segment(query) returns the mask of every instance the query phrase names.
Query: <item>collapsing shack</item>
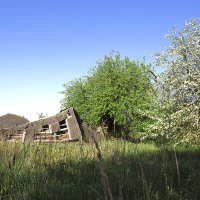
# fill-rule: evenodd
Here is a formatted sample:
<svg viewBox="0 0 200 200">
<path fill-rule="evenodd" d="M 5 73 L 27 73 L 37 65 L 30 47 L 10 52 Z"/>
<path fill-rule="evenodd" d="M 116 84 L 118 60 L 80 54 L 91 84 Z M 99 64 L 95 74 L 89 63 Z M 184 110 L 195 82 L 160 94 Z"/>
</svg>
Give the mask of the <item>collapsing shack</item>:
<svg viewBox="0 0 200 200">
<path fill-rule="evenodd" d="M 53 116 L 47 118 L 43 118 L 33 122 L 26 123 L 22 125 L 8 129 L 0 130 L 0 140 L 18 142 L 23 142 L 21 143 L 30 142 L 43 142 L 41 143 L 57 142 L 59 143 L 66 142 L 82 140 L 85 142 L 89 142 L 92 140 L 98 141 L 99 137 L 97 132 L 88 125 L 80 119 L 76 111 L 72 108 L 68 108 Z"/>
</svg>

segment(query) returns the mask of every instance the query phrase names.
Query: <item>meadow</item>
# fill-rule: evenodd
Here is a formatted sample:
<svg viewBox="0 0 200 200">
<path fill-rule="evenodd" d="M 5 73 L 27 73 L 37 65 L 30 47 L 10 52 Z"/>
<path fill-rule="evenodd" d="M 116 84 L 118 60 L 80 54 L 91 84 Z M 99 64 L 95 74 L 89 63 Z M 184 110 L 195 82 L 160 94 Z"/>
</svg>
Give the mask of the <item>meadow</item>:
<svg viewBox="0 0 200 200">
<path fill-rule="evenodd" d="M 121 200 L 125 199 L 142 200 L 156 200 L 160 199 L 173 200 L 196 200 L 200 199 L 200 149 L 198 146 L 182 147 L 177 148 L 156 146 L 155 144 L 135 144 L 122 140 L 116 140 L 109 141 L 101 141 L 97 147 L 93 144 L 85 144 L 81 142 L 62 144 L 23 144 L 5 142 L 0 144 L 0 199 L 39 199 L 43 200 L 48 199 L 88 199 L 112 199 Z"/>
</svg>

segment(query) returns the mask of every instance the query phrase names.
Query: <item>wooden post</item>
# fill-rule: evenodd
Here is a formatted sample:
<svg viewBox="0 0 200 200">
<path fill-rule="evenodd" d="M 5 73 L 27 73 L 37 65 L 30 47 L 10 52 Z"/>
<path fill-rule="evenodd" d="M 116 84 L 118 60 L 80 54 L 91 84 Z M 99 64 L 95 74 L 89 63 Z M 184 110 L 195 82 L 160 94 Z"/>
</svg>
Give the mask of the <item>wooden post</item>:
<svg viewBox="0 0 200 200">
<path fill-rule="evenodd" d="M 22 135 L 22 145 L 25 141 L 26 133 L 26 130 L 24 128 Z"/>
<path fill-rule="evenodd" d="M 68 131 L 70 141 L 71 140 L 75 140 L 80 139 L 81 141 L 82 137 L 81 130 L 80 131 L 79 125 L 76 119 L 75 115 L 73 116 L 68 116 L 68 118 L 66 120 Z"/>
</svg>

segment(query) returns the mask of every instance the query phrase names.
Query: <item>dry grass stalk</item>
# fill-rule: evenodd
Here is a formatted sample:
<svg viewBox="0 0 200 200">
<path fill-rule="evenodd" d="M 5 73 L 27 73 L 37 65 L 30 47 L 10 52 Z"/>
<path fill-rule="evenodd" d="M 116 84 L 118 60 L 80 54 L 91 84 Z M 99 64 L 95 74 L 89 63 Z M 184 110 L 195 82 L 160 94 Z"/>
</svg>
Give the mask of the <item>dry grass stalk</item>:
<svg viewBox="0 0 200 200">
<path fill-rule="evenodd" d="M 109 183 L 107 173 L 106 173 L 104 161 L 102 156 L 101 151 L 99 147 L 98 143 L 93 135 L 92 134 L 92 139 L 95 145 L 95 147 L 97 151 L 97 156 L 99 163 L 100 173 L 101 183 L 103 188 L 104 194 L 104 196 L 105 200 L 113 200 L 112 194 Z"/>
</svg>

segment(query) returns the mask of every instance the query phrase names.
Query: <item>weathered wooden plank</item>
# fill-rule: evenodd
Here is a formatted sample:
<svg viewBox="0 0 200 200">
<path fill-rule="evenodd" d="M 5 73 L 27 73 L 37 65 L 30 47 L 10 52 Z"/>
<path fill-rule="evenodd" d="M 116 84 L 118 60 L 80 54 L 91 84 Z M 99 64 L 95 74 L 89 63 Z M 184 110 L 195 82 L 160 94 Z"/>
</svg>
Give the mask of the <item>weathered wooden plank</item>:
<svg viewBox="0 0 200 200">
<path fill-rule="evenodd" d="M 87 143 L 94 142 L 94 139 L 97 143 L 99 141 L 100 137 L 100 136 L 97 132 L 84 122 L 82 123 L 83 135 L 83 141 Z"/>
<path fill-rule="evenodd" d="M 75 117 L 76 116 L 69 116 L 66 121 L 67 121 L 68 132 L 69 134 L 69 139 L 73 140 L 76 139 L 82 139 L 82 136 L 81 131 L 79 127 L 79 125 Z"/>
</svg>

